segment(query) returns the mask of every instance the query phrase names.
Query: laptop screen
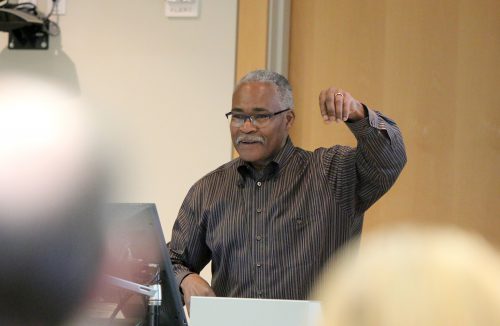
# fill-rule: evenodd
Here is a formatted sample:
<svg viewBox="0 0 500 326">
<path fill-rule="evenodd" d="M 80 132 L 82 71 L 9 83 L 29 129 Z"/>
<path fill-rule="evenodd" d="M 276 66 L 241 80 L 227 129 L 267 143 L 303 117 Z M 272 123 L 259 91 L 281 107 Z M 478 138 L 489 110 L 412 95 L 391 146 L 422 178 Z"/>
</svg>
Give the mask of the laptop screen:
<svg viewBox="0 0 500 326">
<path fill-rule="evenodd" d="M 106 247 L 104 258 L 102 277 L 98 287 L 92 294 L 81 321 L 77 324 L 102 325 L 140 325 L 153 324 L 179 326 L 187 324 L 178 288 L 174 276 L 171 262 L 155 204 L 114 203 L 107 206 L 105 210 L 105 229 Z"/>
</svg>

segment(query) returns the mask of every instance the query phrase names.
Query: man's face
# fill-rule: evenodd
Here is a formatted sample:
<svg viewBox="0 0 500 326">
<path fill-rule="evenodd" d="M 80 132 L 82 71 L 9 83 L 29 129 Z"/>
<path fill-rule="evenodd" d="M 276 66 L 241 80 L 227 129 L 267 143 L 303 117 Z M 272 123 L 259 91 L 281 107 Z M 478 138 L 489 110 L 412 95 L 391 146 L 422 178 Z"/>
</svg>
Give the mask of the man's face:
<svg viewBox="0 0 500 326">
<path fill-rule="evenodd" d="M 288 131 L 293 122 L 294 116 L 293 112 L 289 111 L 272 117 L 264 126 L 257 127 L 253 125 L 251 121 L 247 120 L 239 127 L 231 125 L 230 128 L 233 144 L 240 156 L 243 160 L 249 162 L 256 168 L 261 168 L 270 162 L 283 146 L 288 135 Z M 287 109 L 280 106 L 279 97 L 275 84 L 264 82 L 249 82 L 241 85 L 237 88 L 233 94 L 232 103 L 232 112 L 250 115 L 272 113 Z"/>
</svg>

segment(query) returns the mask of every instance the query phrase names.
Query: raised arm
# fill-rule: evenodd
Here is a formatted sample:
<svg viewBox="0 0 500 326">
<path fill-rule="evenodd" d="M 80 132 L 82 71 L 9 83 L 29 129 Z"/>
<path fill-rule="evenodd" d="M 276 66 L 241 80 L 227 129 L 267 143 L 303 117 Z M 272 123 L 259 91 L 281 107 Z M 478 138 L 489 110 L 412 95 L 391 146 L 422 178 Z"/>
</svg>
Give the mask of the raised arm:
<svg viewBox="0 0 500 326">
<path fill-rule="evenodd" d="M 344 121 L 356 137 L 358 144 L 356 149 L 344 146 L 335 146 L 325 151 L 323 161 L 328 179 L 332 186 L 337 200 L 347 208 L 352 206 L 354 200 L 356 211 L 363 212 L 385 193 L 393 185 L 406 163 L 406 155 L 403 140 L 399 129 L 395 122 L 382 114 L 371 110 L 354 98 L 347 91 L 332 87 L 321 91 L 319 99 L 320 114 L 327 125 L 333 121 L 339 122 Z"/>
</svg>

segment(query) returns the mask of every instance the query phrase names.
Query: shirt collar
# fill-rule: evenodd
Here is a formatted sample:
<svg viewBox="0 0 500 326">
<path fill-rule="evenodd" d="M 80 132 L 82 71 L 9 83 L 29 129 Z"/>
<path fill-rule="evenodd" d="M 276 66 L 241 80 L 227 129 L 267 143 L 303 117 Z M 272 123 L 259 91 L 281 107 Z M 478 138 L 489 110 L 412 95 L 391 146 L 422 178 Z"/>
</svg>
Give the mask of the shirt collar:
<svg viewBox="0 0 500 326">
<path fill-rule="evenodd" d="M 291 157 L 295 149 L 295 148 L 290 138 L 291 137 L 287 137 L 286 143 L 280 151 L 273 160 L 273 162 L 275 162 L 281 167 L 285 165 Z"/>
</svg>

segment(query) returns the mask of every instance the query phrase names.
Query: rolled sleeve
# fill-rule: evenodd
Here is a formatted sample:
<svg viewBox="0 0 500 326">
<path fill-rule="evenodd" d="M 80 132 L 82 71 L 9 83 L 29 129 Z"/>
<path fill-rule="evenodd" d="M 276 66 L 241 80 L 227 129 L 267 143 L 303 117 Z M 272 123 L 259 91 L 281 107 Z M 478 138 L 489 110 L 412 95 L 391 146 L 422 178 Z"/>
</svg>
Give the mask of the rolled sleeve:
<svg viewBox="0 0 500 326">
<path fill-rule="evenodd" d="M 357 211 L 362 212 L 367 209 L 386 192 L 393 185 L 406 163 L 406 153 L 401 133 L 395 122 L 381 113 L 370 109 L 365 106 L 367 116 L 363 119 L 353 122 L 347 121 L 346 124 L 357 139 L 358 146 L 354 149 L 347 147 L 332 147 L 325 156 L 325 164 L 330 182 L 336 194 L 336 198 L 347 209 L 354 200 Z"/>
<path fill-rule="evenodd" d="M 210 249 L 206 246 L 204 229 L 200 224 L 200 217 L 202 216 L 199 197 L 200 193 L 198 183 L 191 188 L 182 205 L 172 231 L 172 238 L 169 244 L 169 252 L 177 282 L 179 287 L 183 279 L 190 274 L 198 274 L 209 261 L 211 256 Z"/>
</svg>

